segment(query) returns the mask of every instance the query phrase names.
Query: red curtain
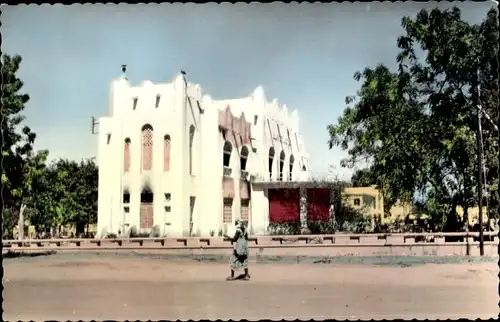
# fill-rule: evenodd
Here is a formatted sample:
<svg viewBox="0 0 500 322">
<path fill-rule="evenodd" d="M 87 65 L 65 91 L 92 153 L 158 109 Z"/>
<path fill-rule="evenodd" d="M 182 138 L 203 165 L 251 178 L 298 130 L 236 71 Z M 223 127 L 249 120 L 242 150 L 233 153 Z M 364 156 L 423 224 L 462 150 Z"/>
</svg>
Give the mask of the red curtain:
<svg viewBox="0 0 500 322">
<path fill-rule="evenodd" d="M 270 222 L 291 222 L 300 220 L 300 189 L 268 189 L 269 209 L 269 218 Z"/>
<path fill-rule="evenodd" d="M 330 215 L 329 211 L 330 205 L 330 192 L 328 188 L 314 188 L 310 189 L 307 189 L 307 214 L 308 220 L 315 221 L 326 221 L 330 220 Z"/>
</svg>

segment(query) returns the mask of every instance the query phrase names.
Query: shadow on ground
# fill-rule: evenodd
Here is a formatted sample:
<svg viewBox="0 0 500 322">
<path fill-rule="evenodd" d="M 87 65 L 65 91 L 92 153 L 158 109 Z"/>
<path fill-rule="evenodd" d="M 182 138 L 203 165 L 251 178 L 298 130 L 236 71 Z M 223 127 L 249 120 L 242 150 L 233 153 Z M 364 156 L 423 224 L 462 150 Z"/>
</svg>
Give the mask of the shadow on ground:
<svg viewBox="0 0 500 322">
<path fill-rule="evenodd" d="M 306 264 L 329 265 L 372 265 L 385 266 L 408 267 L 417 265 L 434 264 L 474 263 L 489 262 L 497 262 L 499 257 L 469 257 L 463 256 L 457 257 L 445 256 L 441 257 L 435 256 L 348 256 L 326 257 L 302 256 L 264 256 L 256 254 L 250 257 L 250 262 L 258 264 Z M 51 251 L 31 253 L 9 251 L 2 257 L 11 261 L 22 262 L 36 260 L 50 255 L 51 258 L 65 260 L 75 260 L 97 258 L 133 258 L 174 261 L 191 261 L 215 263 L 228 263 L 229 256 L 213 255 L 176 255 L 146 254 L 133 252 L 125 253 L 121 252 L 109 253 L 90 252 L 80 253 L 72 253 Z"/>
<path fill-rule="evenodd" d="M 13 251 L 9 250 L 5 252 L 2 255 L 3 258 L 11 258 L 28 257 L 28 258 L 44 256 L 53 255 L 54 255 L 58 252 L 52 250 L 52 251 L 33 252 L 29 253 L 20 251 Z"/>
</svg>

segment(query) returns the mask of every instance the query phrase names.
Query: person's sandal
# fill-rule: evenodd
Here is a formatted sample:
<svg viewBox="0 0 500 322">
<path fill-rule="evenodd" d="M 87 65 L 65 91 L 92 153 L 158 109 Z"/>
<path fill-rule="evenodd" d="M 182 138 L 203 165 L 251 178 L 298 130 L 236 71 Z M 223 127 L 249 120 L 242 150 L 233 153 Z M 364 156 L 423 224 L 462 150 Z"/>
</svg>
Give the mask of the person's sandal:
<svg viewBox="0 0 500 322">
<path fill-rule="evenodd" d="M 250 280 L 250 275 L 248 275 L 250 274 L 246 275 L 243 279 L 247 281 Z"/>
<path fill-rule="evenodd" d="M 226 278 L 226 281 L 231 281 L 235 280 L 235 278 L 230 276 Z"/>
</svg>

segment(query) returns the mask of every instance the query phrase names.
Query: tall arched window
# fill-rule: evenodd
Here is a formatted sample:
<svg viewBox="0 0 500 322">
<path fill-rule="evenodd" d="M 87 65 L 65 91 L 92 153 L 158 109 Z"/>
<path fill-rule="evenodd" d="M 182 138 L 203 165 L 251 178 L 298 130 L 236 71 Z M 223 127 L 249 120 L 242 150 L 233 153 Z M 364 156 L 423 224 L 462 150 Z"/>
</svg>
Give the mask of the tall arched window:
<svg viewBox="0 0 500 322">
<path fill-rule="evenodd" d="M 272 179 L 273 162 L 274 160 L 275 151 L 273 147 L 271 147 L 269 151 L 269 169 L 268 167 L 269 174 L 269 178 Z"/>
<path fill-rule="evenodd" d="M 288 176 L 289 181 L 292 181 L 292 177 L 294 162 L 294 156 L 292 155 L 290 156 L 289 165 L 289 178 Z"/>
<path fill-rule="evenodd" d="M 148 171 L 152 169 L 153 147 L 153 129 L 151 125 L 147 124 L 142 127 L 142 170 Z"/>
<path fill-rule="evenodd" d="M 193 161 L 193 156 L 194 150 L 193 148 L 195 136 L 195 129 L 194 125 L 191 125 L 189 129 L 189 172 L 191 175 L 194 174 Z"/>
<path fill-rule="evenodd" d="M 168 134 L 164 136 L 164 148 L 163 146 L 164 152 L 164 161 L 163 159 L 164 165 L 164 172 L 168 172 L 170 168 L 170 163 L 171 143 L 171 138 Z"/>
<path fill-rule="evenodd" d="M 232 146 L 230 142 L 229 141 L 225 141 L 223 149 L 223 166 L 226 167 L 230 167 L 230 162 L 232 150 Z"/>
<path fill-rule="evenodd" d="M 247 146 L 243 146 L 241 150 L 240 159 L 240 169 L 242 170 L 246 170 L 248 157 L 249 153 Z"/>
<path fill-rule="evenodd" d="M 283 171 L 285 160 L 285 152 L 283 151 L 282 150 L 280 154 L 279 173 L 279 181 L 283 181 Z"/>
<path fill-rule="evenodd" d="M 130 150 L 131 142 L 130 138 L 126 138 L 124 141 L 124 172 L 126 173 L 130 171 L 130 161 L 131 155 L 130 157 L 131 152 Z"/>
</svg>

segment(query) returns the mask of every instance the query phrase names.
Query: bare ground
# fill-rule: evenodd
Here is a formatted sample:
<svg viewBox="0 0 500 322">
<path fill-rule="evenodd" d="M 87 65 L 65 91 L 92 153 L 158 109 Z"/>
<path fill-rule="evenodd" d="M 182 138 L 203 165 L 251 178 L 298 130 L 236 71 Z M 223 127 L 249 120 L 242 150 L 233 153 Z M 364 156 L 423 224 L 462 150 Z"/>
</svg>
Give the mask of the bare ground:
<svg viewBox="0 0 500 322">
<path fill-rule="evenodd" d="M 89 258 L 70 260 L 46 257 L 35 261 L 23 262 L 14 260 L 4 261 L 3 296 L 4 320 L 130 320 L 244 319 L 253 320 L 268 318 L 274 319 L 345 318 L 361 319 L 422 318 L 489 318 L 498 316 L 498 263 L 429 264 L 412 267 L 384 267 L 368 265 L 251 264 L 252 281 L 240 281 L 228 282 L 224 280 L 228 273 L 228 265 L 217 263 L 177 262 L 154 259 L 110 258 Z"/>
</svg>

